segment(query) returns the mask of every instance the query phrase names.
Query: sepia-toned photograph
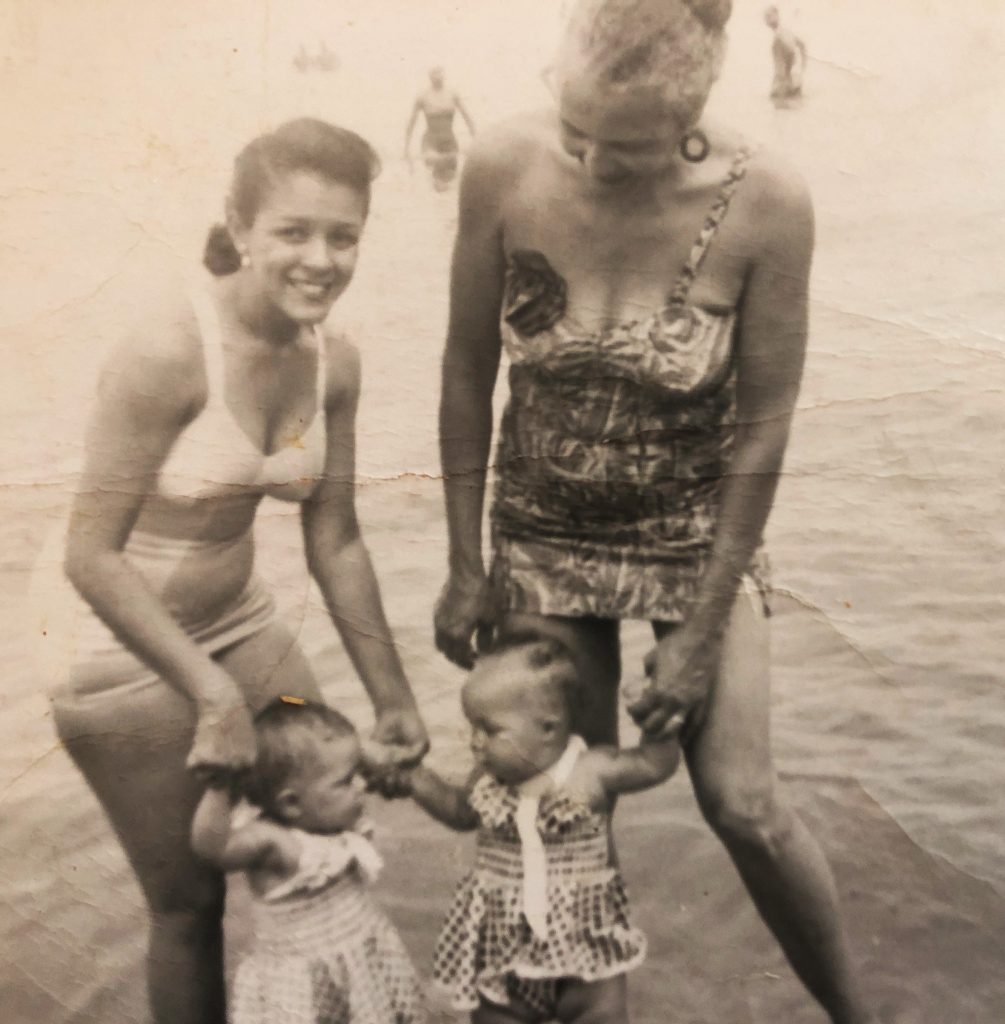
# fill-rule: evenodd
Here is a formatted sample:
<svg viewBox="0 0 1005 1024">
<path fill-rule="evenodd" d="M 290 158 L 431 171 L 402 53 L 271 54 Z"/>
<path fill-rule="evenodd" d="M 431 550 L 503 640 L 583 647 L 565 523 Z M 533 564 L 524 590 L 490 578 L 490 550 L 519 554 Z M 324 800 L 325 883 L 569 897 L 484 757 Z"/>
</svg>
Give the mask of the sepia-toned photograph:
<svg viewBox="0 0 1005 1024">
<path fill-rule="evenodd" d="M 1005 2 L 996 0 L 296 0 L 4 0 L 0 5 L 0 289 L 0 632 L 7 671 L 0 692 L 0 1019 L 10 1024 L 992 1024 L 1005 1019 L 1005 373 L 1005 117 Z"/>
</svg>

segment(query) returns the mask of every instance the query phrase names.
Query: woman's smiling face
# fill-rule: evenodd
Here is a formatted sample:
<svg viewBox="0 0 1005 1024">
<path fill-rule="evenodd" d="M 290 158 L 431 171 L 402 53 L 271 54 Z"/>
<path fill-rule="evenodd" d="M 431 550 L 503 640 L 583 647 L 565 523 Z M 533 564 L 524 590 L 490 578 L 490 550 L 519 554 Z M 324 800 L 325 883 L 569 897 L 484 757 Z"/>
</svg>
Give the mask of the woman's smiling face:
<svg viewBox="0 0 1005 1024">
<path fill-rule="evenodd" d="M 310 325 L 322 322 L 353 277 L 367 212 L 367 198 L 353 187 L 309 171 L 291 171 L 278 178 L 267 191 L 251 225 L 244 225 L 233 211 L 229 218 L 229 228 L 238 250 L 247 257 L 241 273 L 250 275 L 262 297 L 294 323 Z"/>
</svg>

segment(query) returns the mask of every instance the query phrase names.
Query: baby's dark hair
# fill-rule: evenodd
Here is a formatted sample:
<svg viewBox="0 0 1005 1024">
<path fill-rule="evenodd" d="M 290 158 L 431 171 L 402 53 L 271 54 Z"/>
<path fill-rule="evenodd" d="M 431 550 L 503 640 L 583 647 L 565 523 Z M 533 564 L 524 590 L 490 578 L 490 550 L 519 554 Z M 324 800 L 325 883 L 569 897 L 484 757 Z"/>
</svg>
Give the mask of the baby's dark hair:
<svg viewBox="0 0 1005 1024">
<path fill-rule="evenodd" d="M 316 750 L 319 739 L 324 735 L 333 735 L 337 739 L 356 737 L 357 733 L 351 722 L 338 711 L 320 702 L 307 701 L 302 703 L 278 698 L 256 715 L 254 721 L 258 750 L 257 759 L 244 781 L 244 796 L 268 814 L 275 814 L 277 797 L 293 776 Z"/>
<path fill-rule="evenodd" d="M 570 716 L 582 701 L 582 684 L 576 659 L 570 647 L 557 637 L 544 635 L 532 630 L 504 630 L 498 634 L 487 648 L 481 652 L 481 657 L 492 657 L 515 651 L 522 651 L 526 656 L 529 666 L 536 671 L 548 672 L 549 680 L 557 686 L 563 697 Z"/>
<path fill-rule="evenodd" d="M 356 133 L 315 118 L 300 118 L 285 123 L 248 143 L 235 160 L 229 201 L 235 213 L 246 226 L 252 224 L 268 192 L 277 180 L 285 174 L 298 171 L 312 172 L 327 180 L 344 184 L 360 193 L 368 210 L 372 182 L 379 172 L 380 162 L 374 148 Z M 235 273 L 241 266 L 241 260 L 229 231 L 223 224 L 216 224 L 210 231 L 206 241 L 203 259 L 204 264 L 216 277 Z"/>
</svg>

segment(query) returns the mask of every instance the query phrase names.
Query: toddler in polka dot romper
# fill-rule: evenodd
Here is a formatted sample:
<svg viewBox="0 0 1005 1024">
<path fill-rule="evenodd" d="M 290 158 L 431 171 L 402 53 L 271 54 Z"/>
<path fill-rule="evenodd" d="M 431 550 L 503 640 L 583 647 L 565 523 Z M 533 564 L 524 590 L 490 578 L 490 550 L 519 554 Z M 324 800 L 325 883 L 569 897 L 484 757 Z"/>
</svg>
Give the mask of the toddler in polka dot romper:
<svg viewBox="0 0 1005 1024">
<path fill-rule="evenodd" d="M 656 740 L 644 738 L 636 748 L 588 747 L 570 728 L 570 701 L 578 688 L 574 664 L 564 647 L 552 640 L 516 636 L 480 658 L 462 690 L 463 711 L 470 724 L 476 768 L 467 786 L 454 786 L 423 765 L 405 773 L 405 783 L 415 801 L 434 817 L 456 830 L 477 829 L 475 866 L 459 885 L 435 950 L 434 976 L 457 1010 L 471 1010 L 473 1024 L 513 1022 L 584 1021 L 623 1024 L 627 1019 L 626 974 L 645 959 L 646 939 L 630 920 L 624 884 L 612 862 L 609 835 L 610 817 L 616 795 L 655 786 L 671 776 L 680 759 L 677 736 Z"/>
</svg>

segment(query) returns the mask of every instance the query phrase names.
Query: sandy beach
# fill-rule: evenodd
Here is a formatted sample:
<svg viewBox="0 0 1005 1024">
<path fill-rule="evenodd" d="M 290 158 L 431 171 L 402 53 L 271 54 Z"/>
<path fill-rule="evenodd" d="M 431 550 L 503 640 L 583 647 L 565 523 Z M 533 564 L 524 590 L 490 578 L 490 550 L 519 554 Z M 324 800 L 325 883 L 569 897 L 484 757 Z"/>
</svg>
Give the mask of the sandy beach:
<svg viewBox="0 0 1005 1024">
<path fill-rule="evenodd" d="M 1005 211 L 1000 183 L 1005 146 L 1005 6 L 995 0 L 891 0 L 879 14 L 846 0 L 803 0 L 796 21 L 813 57 L 801 106 L 777 111 L 768 101 L 770 39 L 757 1 L 737 0 L 728 61 L 711 110 L 797 163 L 815 192 L 818 225 L 809 361 L 784 477 L 767 537 L 774 573 L 774 746 L 786 787 L 832 858 L 866 983 L 880 1006 L 909 1005 L 918 1024 L 992 1024 L 1005 1014 L 1005 710 L 999 687 L 1005 648 L 1002 499 Z M 395 635 L 434 738 L 433 762 L 459 774 L 468 762 L 457 691 L 461 676 L 433 650 L 430 610 L 445 573 L 445 530 L 436 454 L 435 421 L 455 194 L 437 195 L 399 158 L 405 118 L 428 65 L 441 61 L 480 124 L 549 101 L 537 74 L 549 60 L 559 7 L 514 0 L 464 5 L 435 0 L 257 3 L 137 5 L 124 0 L 9 0 L 0 13 L 0 103 L 9 153 L 0 169 L 3 401 L 0 405 L 0 646 L 7 670 L 0 697 L 0 1012 L 11 1023 L 147 1022 L 141 970 L 145 923 L 138 889 L 93 798 L 56 742 L 34 654 L 56 641 L 40 629 L 32 583 L 51 561 L 79 462 L 82 425 L 98 364 L 130 282 L 196 255 L 208 223 L 218 218 L 232 154 L 257 131 L 286 116 L 308 113 L 344 123 L 372 138 L 385 159 L 357 280 L 332 316 L 354 330 L 365 359 L 359 430 L 359 510 Z M 798 986 L 696 809 L 685 777 L 625 803 L 617 819 L 624 869 L 653 953 L 632 983 L 635 1022 L 819 1024 L 825 1018 Z M 467 846 L 404 805 L 375 806 L 388 862 L 381 889 L 423 968 Z M 365 727 L 371 714 L 316 593 L 306 583 L 296 510 L 267 502 L 256 527 L 260 564 L 332 700 Z M 338 58 L 337 71 L 301 73 L 291 64 L 298 47 L 324 40 Z M 624 627 L 626 678 L 638 676 L 650 634 L 641 623 Z M 228 918 L 238 948 L 245 895 L 236 887 Z"/>
</svg>

